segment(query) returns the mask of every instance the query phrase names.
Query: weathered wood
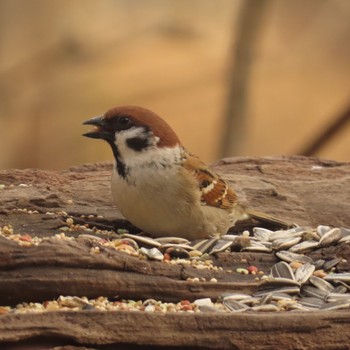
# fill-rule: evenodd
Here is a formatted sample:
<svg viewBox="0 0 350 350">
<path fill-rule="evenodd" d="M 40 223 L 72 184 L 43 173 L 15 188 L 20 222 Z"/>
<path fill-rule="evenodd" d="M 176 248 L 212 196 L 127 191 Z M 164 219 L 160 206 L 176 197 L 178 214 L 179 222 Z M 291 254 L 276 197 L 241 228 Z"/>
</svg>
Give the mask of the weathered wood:
<svg viewBox="0 0 350 350">
<path fill-rule="evenodd" d="M 188 314 L 167 314 L 136 312 L 54 312 L 39 314 L 0 314 L 0 340 L 9 350 L 33 342 L 38 350 L 44 340 L 51 346 L 77 344 L 98 349 L 121 348 L 137 349 L 145 346 L 206 348 L 269 349 L 281 348 L 290 349 L 315 348 L 319 349 L 340 348 L 349 342 L 348 330 L 350 319 L 350 311 L 322 312 L 300 313 L 295 312 L 230 314 L 222 313 Z M 233 291 L 254 292 L 258 284 L 252 275 L 246 276 L 230 272 L 241 266 L 243 261 L 267 272 L 276 261 L 274 255 L 251 253 L 220 253 L 213 257 L 214 265 L 221 266 L 223 270 L 199 270 L 187 265 L 175 265 L 140 259 L 109 248 L 100 247 L 100 254 L 93 254 L 90 249 L 98 243 L 85 237 L 68 240 L 53 237 L 42 242 L 39 246 L 23 247 L 0 236 L 0 305 L 10 305 L 25 301 L 44 301 L 61 295 L 122 297 L 128 299 L 142 299 L 153 298 L 166 301 L 192 300 L 203 297 L 215 299 L 223 293 Z M 350 227 L 350 164 L 300 157 L 278 157 L 274 158 L 239 158 L 222 160 L 216 167 L 233 185 L 243 203 L 286 220 L 309 226 L 320 224 Z M 0 171 L 0 183 L 6 186 L 0 193 L 0 226 L 11 225 L 16 233 L 47 237 L 62 232 L 60 228 L 66 225 L 65 211 L 77 223 L 106 228 L 129 228 L 133 231 L 138 231 L 125 221 L 111 201 L 110 192 L 110 164 L 94 164 L 75 168 L 61 172 L 30 170 L 18 170 Z M 350 251 L 348 244 L 313 252 L 314 257 L 331 258 L 337 255 L 346 259 L 340 266 L 343 271 L 349 271 Z M 203 277 L 207 282 L 188 282 L 187 277 Z M 79 229 L 65 234 L 77 237 L 85 231 Z M 32 214 L 18 209 L 36 210 L 40 213 Z M 214 276 L 218 283 L 208 282 Z"/>
<path fill-rule="evenodd" d="M 81 238 L 71 241 L 54 238 L 44 242 L 39 246 L 27 247 L 21 247 L 16 243 L 0 237 L 0 254 L 3 258 L 0 263 L 0 299 L 3 304 L 14 304 L 25 301 L 29 302 L 40 301 L 56 298 L 62 295 L 73 295 L 93 298 L 102 295 L 109 297 L 118 297 L 133 299 L 142 299 L 153 298 L 165 301 L 175 302 L 184 299 L 192 300 L 203 297 L 209 297 L 216 299 L 225 291 L 239 291 L 251 293 L 256 290 L 258 283 L 254 281 L 253 276 L 241 276 L 227 273 L 223 270 L 216 271 L 208 270 L 200 270 L 187 265 L 172 265 L 159 262 L 146 261 L 112 249 L 102 249 L 100 254 L 90 254 L 90 248 L 94 242 L 88 239 Z M 241 266 L 241 259 L 256 261 L 256 265 L 264 266 L 268 268 L 275 262 L 275 258 L 264 259 L 264 254 L 258 254 L 240 253 L 229 265 L 231 269 Z M 202 277 L 208 280 L 214 276 L 220 283 L 185 281 L 189 277 Z M 224 266 L 228 264 L 226 254 L 221 254 L 217 259 L 216 263 Z M 268 260 L 262 264 L 257 260 Z"/>
<path fill-rule="evenodd" d="M 128 349 L 127 345 L 153 346 L 185 348 L 210 349 L 255 349 L 267 350 L 284 349 L 288 350 L 301 349 L 346 349 L 350 341 L 350 335 L 345 330 L 350 327 L 349 311 L 335 312 L 290 313 L 236 314 L 206 313 L 202 314 L 165 314 L 141 312 L 96 312 L 82 311 L 78 313 L 72 312 L 53 312 L 40 314 L 6 315 L 0 317 L 0 341 L 24 341 L 30 339 L 34 336 L 52 338 L 54 342 L 58 339 L 70 340 L 86 346 L 91 345 L 95 348 L 104 344 L 119 344 L 112 349 Z"/>
</svg>

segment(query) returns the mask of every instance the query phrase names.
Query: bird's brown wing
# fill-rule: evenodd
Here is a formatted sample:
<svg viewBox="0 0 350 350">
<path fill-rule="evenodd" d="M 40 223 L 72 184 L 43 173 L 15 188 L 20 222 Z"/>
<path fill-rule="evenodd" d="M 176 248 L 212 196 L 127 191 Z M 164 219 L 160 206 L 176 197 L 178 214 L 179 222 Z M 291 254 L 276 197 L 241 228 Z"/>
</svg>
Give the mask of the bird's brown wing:
<svg viewBox="0 0 350 350">
<path fill-rule="evenodd" d="M 229 187 L 228 183 L 221 178 L 214 172 L 207 167 L 207 165 L 198 158 L 190 154 L 186 154 L 184 166 L 195 179 L 201 191 L 201 200 L 203 204 L 224 209 L 234 209 L 237 220 L 255 219 L 263 223 L 268 223 L 280 228 L 284 228 L 291 227 L 291 224 L 283 220 L 274 217 L 268 214 L 255 210 L 247 208 L 239 204 L 237 197 L 233 190 Z"/>
<path fill-rule="evenodd" d="M 207 165 L 198 158 L 190 154 L 186 154 L 186 159 L 184 163 L 184 168 L 190 172 L 190 173 L 195 179 L 201 192 L 201 200 L 203 204 L 224 209 L 230 209 L 237 205 L 237 197 L 233 190 L 229 187 L 228 183 L 207 167 Z"/>
</svg>

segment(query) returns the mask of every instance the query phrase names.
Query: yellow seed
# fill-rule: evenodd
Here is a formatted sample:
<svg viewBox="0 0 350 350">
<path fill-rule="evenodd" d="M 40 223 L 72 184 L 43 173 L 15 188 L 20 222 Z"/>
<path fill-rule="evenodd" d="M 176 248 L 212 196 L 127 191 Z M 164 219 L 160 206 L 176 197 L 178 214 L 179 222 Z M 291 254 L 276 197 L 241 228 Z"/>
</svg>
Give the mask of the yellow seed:
<svg viewBox="0 0 350 350">
<path fill-rule="evenodd" d="M 323 278 L 327 276 L 327 273 L 323 270 L 316 270 L 315 272 L 314 270 L 313 276 L 320 277 L 318 278 Z"/>
<path fill-rule="evenodd" d="M 73 218 L 70 217 L 66 219 L 66 222 L 68 226 L 72 226 L 74 223 L 74 222 Z"/>
<path fill-rule="evenodd" d="M 303 264 L 297 261 L 292 261 L 290 264 L 291 268 L 295 270 L 302 266 Z"/>
<path fill-rule="evenodd" d="M 201 252 L 197 250 L 194 250 L 189 252 L 190 257 L 199 257 L 203 254 Z"/>
<path fill-rule="evenodd" d="M 250 235 L 249 231 L 245 230 L 244 232 L 243 230 L 242 237 L 248 238 Z"/>
</svg>

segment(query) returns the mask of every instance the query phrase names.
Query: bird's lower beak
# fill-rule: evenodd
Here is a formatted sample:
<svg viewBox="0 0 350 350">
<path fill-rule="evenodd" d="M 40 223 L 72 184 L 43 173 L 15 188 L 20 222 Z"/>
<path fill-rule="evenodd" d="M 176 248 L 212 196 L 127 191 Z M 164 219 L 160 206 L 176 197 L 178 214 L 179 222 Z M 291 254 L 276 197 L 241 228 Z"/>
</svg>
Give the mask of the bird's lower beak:
<svg viewBox="0 0 350 350">
<path fill-rule="evenodd" d="M 84 122 L 83 121 L 83 125 L 91 125 L 95 128 L 91 131 L 83 134 L 83 136 L 89 137 L 91 138 L 104 139 L 106 140 L 110 138 L 110 134 L 106 128 L 105 121 L 103 116 L 96 116 Z"/>
</svg>

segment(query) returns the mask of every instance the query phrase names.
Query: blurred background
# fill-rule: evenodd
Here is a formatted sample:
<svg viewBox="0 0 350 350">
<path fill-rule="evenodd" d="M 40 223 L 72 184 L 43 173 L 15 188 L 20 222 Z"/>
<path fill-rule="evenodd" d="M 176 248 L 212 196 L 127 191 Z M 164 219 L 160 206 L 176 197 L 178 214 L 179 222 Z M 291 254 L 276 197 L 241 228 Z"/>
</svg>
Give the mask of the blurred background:
<svg viewBox="0 0 350 350">
<path fill-rule="evenodd" d="M 81 137 L 89 128 L 81 125 L 84 120 L 103 113 L 112 106 L 134 104 L 149 108 L 165 118 L 174 128 L 187 148 L 209 163 L 225 156 L 303 154 L 344 161 L 350 161 L 350 0 L 284 0 L 19 0 L 0 0 L 0 169 L 33 167 L 48 169 L 63 169 L 73 165 L 113 159 L 106 143 Z"/>
</svg>

